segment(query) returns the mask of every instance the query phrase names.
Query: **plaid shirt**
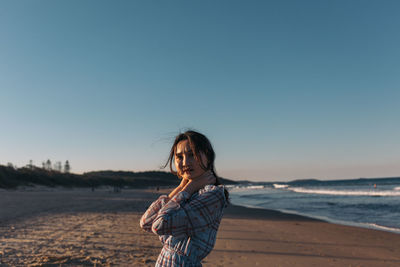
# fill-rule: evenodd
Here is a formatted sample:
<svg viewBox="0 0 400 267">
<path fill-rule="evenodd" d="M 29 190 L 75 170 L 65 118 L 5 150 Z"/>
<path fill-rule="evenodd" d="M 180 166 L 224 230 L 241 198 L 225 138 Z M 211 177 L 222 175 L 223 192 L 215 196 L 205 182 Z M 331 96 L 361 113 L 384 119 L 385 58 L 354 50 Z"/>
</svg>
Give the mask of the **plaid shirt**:
<svg viewBox="0 0 400 267">
<path fill-rule="evenodd" d="M 223 214 L 223 208 L 227 206 L 227 202 L 225 198 L 223 186 L 207 185 L 191 196 L 186 192 L 178 192 L 171 200 L 165 195 L 160 196 L 147 210 L 142 217 L 140 221 L 140 226 L 145 230 L 149 232 L 153 232 L 158 235 L 163 245 L 163 248 L 156 262 L 156 267 L 189 266 L 201 266 L 201 260 L 205 258 L 211 251 L 215 244 L 217 231 Z"/>
</svg>

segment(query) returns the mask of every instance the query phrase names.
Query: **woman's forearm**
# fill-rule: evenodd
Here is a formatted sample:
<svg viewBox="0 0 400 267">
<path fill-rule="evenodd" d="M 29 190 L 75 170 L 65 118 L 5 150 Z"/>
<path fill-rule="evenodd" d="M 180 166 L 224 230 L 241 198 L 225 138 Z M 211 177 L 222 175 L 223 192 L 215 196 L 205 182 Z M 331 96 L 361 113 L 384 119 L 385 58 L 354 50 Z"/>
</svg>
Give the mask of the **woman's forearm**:
<svg viewBox="0 0 400 267">
<path fill-rule="evenodd" d="M 170 199 L 178 193 L 183 190 L 188 183 L 189 181 L 186 179 L 182 179 L 178 187 L 175 188 L 168 196 Z"/>
<path fill-rule="evenodd" d="M 175 195 L 181 191 L 182 189 L 182 188 L 180 185 L 174 189 L 168 196 L 170 199 Z"/>
</svg>

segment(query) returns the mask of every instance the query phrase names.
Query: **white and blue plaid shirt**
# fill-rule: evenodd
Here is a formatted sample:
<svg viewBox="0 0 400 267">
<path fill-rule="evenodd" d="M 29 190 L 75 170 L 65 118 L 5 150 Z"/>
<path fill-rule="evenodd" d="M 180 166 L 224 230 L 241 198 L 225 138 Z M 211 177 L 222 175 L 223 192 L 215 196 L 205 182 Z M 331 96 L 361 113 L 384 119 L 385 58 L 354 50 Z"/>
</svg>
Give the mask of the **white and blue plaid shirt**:
<svg viewBox="0 0 400 267">
<path fill-rule="evenodd" d="M 156 262 L 156 267 L 191 266 L 202 266 L 201 262 L 211 251 L 215 245 L 217 231 L 223 214 L 223 210 L 227 205 L 227 201 L 225 198 L 223 185 L 207 185 L 191 196 L 186 192 L 180 192 L 170 199 L 165 195 L 160 196 L 147 210 L 142 217 L 140 221 L 140 226 L 145 230 L 159 235 L 160 240 L 163 244 L 163 248 Z"/>
</svg>

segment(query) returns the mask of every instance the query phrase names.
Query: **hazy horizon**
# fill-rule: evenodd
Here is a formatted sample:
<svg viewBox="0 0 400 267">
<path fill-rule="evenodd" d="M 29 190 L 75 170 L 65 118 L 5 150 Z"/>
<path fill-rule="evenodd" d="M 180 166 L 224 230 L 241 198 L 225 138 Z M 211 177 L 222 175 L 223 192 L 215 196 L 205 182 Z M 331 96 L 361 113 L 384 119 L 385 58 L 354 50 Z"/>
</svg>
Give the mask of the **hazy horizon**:
<svg viewBox="0 0 400 267">
<path fill-rule="evenodd" d="M 72 172 L 80 173 L 92 170 L 126 170 L 135 171 L 158 170 L 166 161 L 174 136 L 181 130 L 192 128 L 205 134 L 211 141 L 216 152 L 216 168 L 221 177 L 259 181 L 283 181 L 311 178 L 323 180 L 368 177 L 396 177 L 400 175 L 400 125 L 398 121 L 400 104 L 400 2 L 396 1 L 237 1 L 170 1 L 166 2 L 144 1 L 0 1 L 0 33 L 3 40 L 0 44 L 0 112 L 2 119 L 0 138 L 0 164 L 12 163 L 20 167 L 32 161 L 39 167 L 42 161 L 70 161 Z"/>
</svg>

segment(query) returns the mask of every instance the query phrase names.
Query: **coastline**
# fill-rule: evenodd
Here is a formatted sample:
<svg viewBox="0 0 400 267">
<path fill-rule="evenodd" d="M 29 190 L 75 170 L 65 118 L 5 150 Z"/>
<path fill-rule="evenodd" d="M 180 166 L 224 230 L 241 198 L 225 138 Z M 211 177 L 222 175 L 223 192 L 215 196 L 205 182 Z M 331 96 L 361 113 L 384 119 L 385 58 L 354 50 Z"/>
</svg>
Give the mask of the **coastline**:
<svg viewBox="0 0 400 267">
<path fill-rule="evenodd" d="M 279 212 L 281 217 L 282 216 L 288 216 L 290 215 L 297 216 L 301 219 L 302 217 L 311 220 L 321 221 L 334 224 L 341 225 L 356 227 L 360 228 L 369 229 L 387 232 L 398 234 L 400 234 L 400 229 L 383 226 L 381 225 L 365 223 L 359 223 L 347 221 L 336 220 L 325 217 L 319 216 L 314 216 L 306 214 L 304 214 L 292 211 L 282 210 L 276 210 L 263 208 L 259 207 L 255 207 L 248 205 L 234 204 L 234 206 L 243 207 L 245 208 L 259 210 L 257 209 L 266 210 L 272 213 Z"/>
<path fill-rule="evenodd" d="M 226 209 L 224 213 L 224 218 L 241 219 L 254 219 L 273 220 L 271 221 L 280 220 L 286 220 L 309 221 L 316 221 L 327 222 L 327 221 L 315 218 L 310 217 L 305 215 L 290 213 L 285 212 L 276 210 L 253 207 L 243 206 L 245 205 L 230 204 Z"/>
<path fill-rule="evenodd" d="M 217 236 L 216 247 L 206 260 L 210 265 L 204 266 L 301 266 L 400 266 L 400 235 L 389 232 L 345 225 L 336 224 L 300 215 L 284 213 L 279 211 L 231 205 L 226 211 Z"/>
<path fill-rule="evenodd" d="M 160 195 L 170 191 L 166 188 L 159 191 L 151 189 L 129 189 L 115 194 L 108 189 L 97 190 L 93 193 L 88 189 L 72 189 L 52 188 L 51 190 L 29 191 L 2 191 L 0 195 L 0 266 L 28 265 L 33 266 L 41 266 L 47 264 L 57 264 L 63 266 L 91 265 L 101 266 L 118 265 L 153 266 L 162 246 L 157 236 L 143 231 L 139 226 L 139 219 L 150 203 Z M 226 209 L 217 236 L 217 240 L 213 251 L 203 262 L 203 266 L 372 266 L 400 266 L 400 235 L 388 232 L 336 224 L 299 215 L 272 210 L 250 208 L 231 204 Z"/>
</svg>

